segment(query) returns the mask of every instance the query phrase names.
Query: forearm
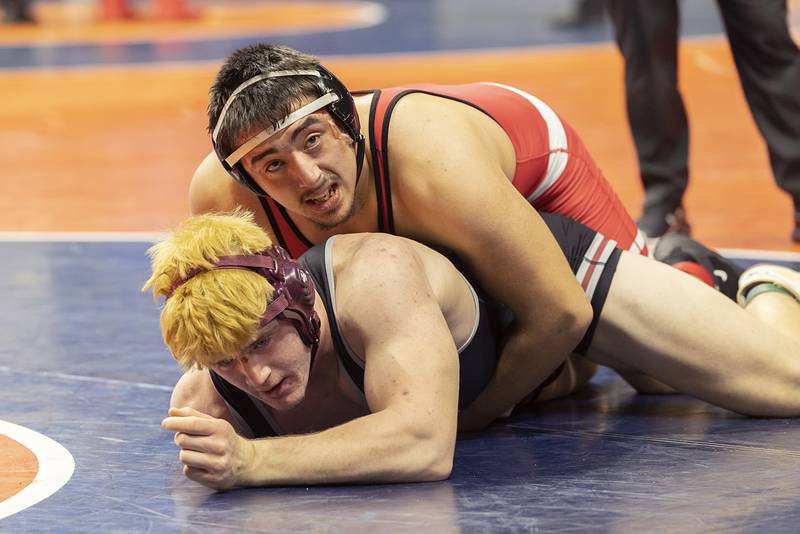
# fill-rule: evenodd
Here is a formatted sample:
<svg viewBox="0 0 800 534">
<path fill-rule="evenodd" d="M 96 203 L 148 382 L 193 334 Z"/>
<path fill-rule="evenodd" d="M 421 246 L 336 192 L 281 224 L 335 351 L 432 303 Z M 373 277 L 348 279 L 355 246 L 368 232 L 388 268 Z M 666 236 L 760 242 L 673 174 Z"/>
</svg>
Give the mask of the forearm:
<svg viewBox="0 0 800 534">
<path fill-rule="evenodd" d="M 244 470 L 237 485 L 246 486 L 312 484 L 322 484 L 356 482 L 408 482 L 438 480 L 447 478 L 451 471 L 455 439 L 455 421 L 447 425 L 435 425 L 435 433 L 422 431 L 398 422 L 401 416 L 390 410 L 384 410 L 354 420 L 319 433 L 249 441 L 253 447 L 253 461 Z"/>
<path fill-rule="evenodd" d="M 540 394 L 530 402 L 541 402 L 564 397 L 571 394 L 586 384 L 593 377 L 597 370 L 598 366 L 584 357 L 573 353 L 567 360 L 566 364 L 556 379 L 550 384 L 542 389 Z"/>
</svg>

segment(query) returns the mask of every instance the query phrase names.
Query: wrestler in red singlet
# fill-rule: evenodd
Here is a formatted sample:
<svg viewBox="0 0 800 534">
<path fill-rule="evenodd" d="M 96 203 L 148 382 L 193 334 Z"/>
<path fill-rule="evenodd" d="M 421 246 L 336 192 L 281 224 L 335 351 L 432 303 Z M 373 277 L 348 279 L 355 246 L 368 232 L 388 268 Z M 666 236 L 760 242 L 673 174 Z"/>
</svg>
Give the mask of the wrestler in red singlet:
<svg viewBox="0 0 800 534">
<path fill-rule="evenodd" d="M 634 222 L 573 129 L 559 118 L 552 109 L 535 97 L 515 88 L 493 83 L 475 83 L 462 85 L 419 84 L 375 91 L 369 119 L 369 132 L 378 202 L 379 231 L 395 233 L 391 209 L 391 184 L 388 168 L 389 139 L 385 135 L 392 112 L 399 99 L 410 93 L 423 93 L 459 101 L 489 115 L 500 125 L 512 142 L 516 155 L 516 169 L 512 184 L 538 211 L 555 213 L 570 217 L 613 240 L 623 249 L 647 254 L 643 237 L 638 231 Z M 268 198 L 261 199 L 279 242 L 296 258 L 312 245 L 291 222 L 284 209 Z"/>
</svg>

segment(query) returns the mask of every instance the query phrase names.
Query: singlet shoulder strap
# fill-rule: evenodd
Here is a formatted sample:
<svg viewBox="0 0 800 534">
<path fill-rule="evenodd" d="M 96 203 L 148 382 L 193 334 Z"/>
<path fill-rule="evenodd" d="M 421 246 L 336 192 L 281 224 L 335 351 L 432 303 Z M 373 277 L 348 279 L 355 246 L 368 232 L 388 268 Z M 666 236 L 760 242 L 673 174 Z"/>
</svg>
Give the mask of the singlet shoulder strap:
<svg viewBox="0 0 800 534">
<path fill-rule="evenodd" d="M 415 91 L 411 89 L 394 88 L 381 91 L 376 91 L 371 104 L 369 126 L 370 147 L 373 165 L 373 174 L 376 193 L 379 231 L 394 234 L 396 233 L 393 217 L 391 194 L 391 181 L 389 173 L 388 144 L 388 131 L 391 114 L 396 104 L 402 96 Z"/>
<path fill-rule="evenodd" d="M 391 196 L 391 180 L 389 168 L 389 137 L 388 133 L 391 116 L 400 99 L 409 94 L 416 93 L 422 93 L 453 100 L 469 105 L 483 111 L 480 107 L 468 101 L 440 90 L 434 90 L 434 86 L 429 84 L 421 84 L 420 87 L 399 87 L 373 91 L 374 96 L 371 104 L 369 126 L 370 147 L 373 165 L 373 173 L 376 193 L 379 231 L 396 234 L 393 216 Z"/>
<path fill-rule="evenodd" d="M 323 242 L 314 246 L 299 259 L 300 263 L 304 265 L 310 272 L 317 291 L 323 300 L 328 317 L 328 322 L 334 347 L 338 358 L 354 385 L 363 393 L 364 389 L 364 369 L 360 361 L 353 356 L 339 330 L 335 312 L 333 274 L 331 264 L 331 248 L 336 235 Z"/>
<path fill-rule="evenodd" d="M 298 258 L 313 245 L 302 233 L 296 226 L 289 216 L 284 207 L 277 203 L 270 197 L 259 196 L 260 202 L 266 214 L 279 245 L 286 249 L 293 258 Z"/>
</svg>

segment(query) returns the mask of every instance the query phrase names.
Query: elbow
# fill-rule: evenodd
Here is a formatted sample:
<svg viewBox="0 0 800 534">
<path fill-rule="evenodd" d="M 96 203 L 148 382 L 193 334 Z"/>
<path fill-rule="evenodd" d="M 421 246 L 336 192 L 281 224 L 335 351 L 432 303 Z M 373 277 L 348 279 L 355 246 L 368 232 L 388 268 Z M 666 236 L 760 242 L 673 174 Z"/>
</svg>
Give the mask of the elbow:
<svg viewBox="0 0 800 534">
<path fill-rule="evenodd" d="M 448 479 L 451 475 L 453 464 L 453 459 L 452 457 L 448 460 L 444 460 L 431 466 L 427 471 L 424 481 L 439 481 Z"/>
<path fill-rule="evenodd" d="M 418 481 L 439 481 L 447 479 L 451 474 L 453 466 L 454 451 L 454 447 L 447 448 L 443 447 L 431 447 L 432 450 L 426 455 L 427 459 L 420 466 L 418 477 Z"/>
<path fill-rule="evenodd" d="M 410 479 L 421 482 L 426 481 L 437 481 L 447 479 L 452 472 L 454 456 L 456 431 L 454 424 L 452 430 L 448 431 L 443 428 L 412 431 L 409 435 L 410 439 L 405 449 L 409 455 Z"/>
</svg>

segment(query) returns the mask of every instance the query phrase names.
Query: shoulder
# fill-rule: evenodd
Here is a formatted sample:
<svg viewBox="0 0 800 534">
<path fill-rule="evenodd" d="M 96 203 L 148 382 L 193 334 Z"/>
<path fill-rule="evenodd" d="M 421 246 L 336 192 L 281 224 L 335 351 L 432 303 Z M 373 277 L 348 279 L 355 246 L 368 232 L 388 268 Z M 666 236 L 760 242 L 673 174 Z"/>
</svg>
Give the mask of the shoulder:
<svg viewBox="0 0 800 534">
<path fill-rule="evenodd" d="M 211 151 L 198 166 L 193 175 L 189 190 L 189 202 L 190 214 L 194 215 L 209 212 L 227 212 L 239 207 L 243 207 L 255 214 L 256 222 L 265 229 L 275 241 L 270 226 L 259 200 L 257 196 L 236 182 L 224 169 L 215 154 Z"/>
<path fill-rule="evenodd" d="M 225 170 L 215 155 L 212 151 L 202 161 L 194 172 L 189 189 L 190 209 L 193 214 L 211 211 L 230 211 L 240 204 L 249 208 L 254 205 L 253 201 L 257 201 L 257 196 L 240 186 Z"/>
<path fill-rule="evenodd" d="M 438 308 L 438 302 L 435 289 L 436 282 L 447 267 L 447 260 L 435 251 L 419 243 L 399 236 L 377 233 L 337 236 L 332 253 L 333 274 L 336 281 L 336 293 L 337 311 L 347 315 L 357 315 L 362 318 L 359 322 L 367 321 L 371 323 L 381 317 L 385 318 L 395 313 L 406 314 L 408 305 L 420 305 L 427 301 Z"/>
<path fill-rule="evenodd" d="M 398 232 L 429 243 L 439 244 L 460 252 L 464 251 L 463 242 L 471 240 L 472 230 L 486 231 L 493 225 L 491 232 L 495 234 L 497 223 L 486 219 L 498 214 L 503 216 L 519 207 L 529 211 L 529 206 L 520 204 L 521 197 L 512 184 L 516 163 L 514 148 L 503 129 L 486 114 L 463 103 L 423 94 L 412 94 L 401 100 L 389 126 L 389 163 L 395 224 Z"/>
<path fill-rule="evenodd" d="M 422 323 L 436 320 L 431 318 L 442 314 L 433 280 L 435 271 L 425 259 L 425 250 L 433 251 L 402 237 L 378 233 L 372 234 L 352 234 L 337 236 L 333 246 L 333 272 L 335 283 L 336 320 L 340 331 L 354 351 L 368 359 L 370 347 L 374 348 L 385 342 L 401 340 L 411 344 L 414 329 Z"/>
<path fill-rule="evenodd" d="M 438 133 L 444 130 L 454 131 L 463 129 L 474 118 L 472 114 L 480 112 L 461 102 L 439 96 L 419 92 L 406 95 L 399 99 L 393 110 L 389 126 L 389 134 L 393 143 L 393 147 L 398 144 L 395 139 L 400 136 L 411 141 L 418 138 L 420 134 L 433 133 Z"/>
<path fill-rule="evenodd" d="M 231 209 L 236 206 L 230 206 L 232 198 L 229 181 L 232 181 L 212 151 L 201 162 L 193 174 L 189 189 L 190 209 L 193 214 Z"/>
<path fill-rule="evenodd" d="M 332 249 L 334 273 L 338 279 L 345 281 L 352 279 L 356 281 L 369 279 L 373 278 L 376 273 L 380 273 L 380 278 L 384 279 L 399 270 L 415 269 L 420 268 L 420 249 L 425 247 L 419 244 L 402 237 L 383 233 L 362 233 L 337 235 Z"/>
<path fill-rule="evenodd" d="M 483 181 L 487 177 L 494 177 L 498 180 L 509 184 L 516 164 L 513 147 L 504 131 L 491 117 L 469 105 L 451 99 L 420 93 L 415 93 L 402 98 L 397 105 L 389 125 L 389 165 L 392 178 L 393 192 L 412 195 L 414 201 L 424 200 L 435 193 L 443 194 L 455 189 L 461 189 L 467 180 Z"/>
</svg>

